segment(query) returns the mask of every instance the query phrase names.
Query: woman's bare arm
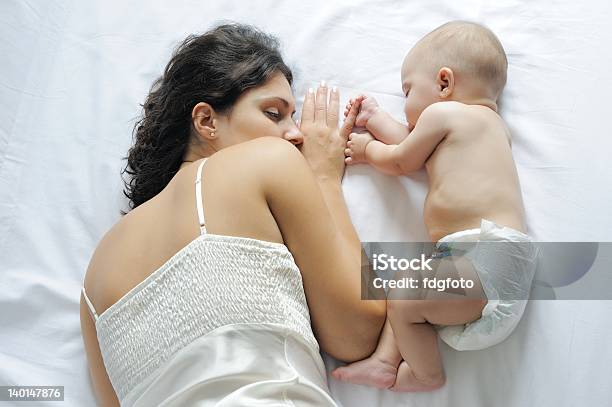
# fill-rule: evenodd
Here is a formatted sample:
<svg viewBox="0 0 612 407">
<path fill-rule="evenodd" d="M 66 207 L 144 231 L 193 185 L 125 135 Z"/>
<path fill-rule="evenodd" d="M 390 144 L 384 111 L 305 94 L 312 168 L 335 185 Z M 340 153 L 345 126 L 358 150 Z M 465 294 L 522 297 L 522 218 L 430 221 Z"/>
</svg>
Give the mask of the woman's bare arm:
<svg viewBox="0 0 612 407">
<path fill-rule="evenodd" d="M 359 239 L 351 222 L 342 192 L 340 183 L 344 169 L 344 148 L 346 137 L 352 127 L 349 119 L 340 132 L 337 126 L 337 92 L 332 92 L 329 109 L 323 102 L 316 103 L 314 94 L 307 95 L 302 116 L 302 128 L 304 132 L 303 156 L 291 143 L 278 139 L 271 139 L 267 148 L 265 172 L 263 176 L 266 199 L 282 233 L 285 243 L 291 251 L 302 274 L 314 330 L 323 350 L 337 358 L 346 361 L 355 361 L 368 356 L 374 350 L 385 318 L 386 301 L 361 300 L 361 249 Z M 326 89 L 319 88 L 316 99 L 325 100 Z"/>
<path fill-rule="evenodd" d="M 263 178 L 266 199 L 283 237 L 285 243 L 291 252 L 301 272 L 314 331 L 323 350 L 340 360 L 353 361 L 365 358 L 374 350 L 385 316 L 385 302 L 361 300 L 361 262 L 359 241 L 348 237 L 352 234 L 341 230 L 331 211 L 346 211 L 346 206 L 340 196 L 324 198 L 322 190 L 306 161 L 296 148 L 282 139 L 271 139 L 267 148 L 265 171 Z M 331 195 L 334 189 L 339 196 L 341 189 L 331 184 L 326 193 Z"/>
</svg>

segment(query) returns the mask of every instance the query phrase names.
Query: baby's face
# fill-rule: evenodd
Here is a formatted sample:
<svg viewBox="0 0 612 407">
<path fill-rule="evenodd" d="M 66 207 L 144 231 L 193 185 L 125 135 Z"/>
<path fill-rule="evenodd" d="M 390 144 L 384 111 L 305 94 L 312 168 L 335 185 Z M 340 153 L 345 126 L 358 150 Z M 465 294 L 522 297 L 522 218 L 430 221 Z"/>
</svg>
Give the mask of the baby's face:
<svg viewBox="0 0 612 407">
<path fill-rule="evenodd" d="M 423 51 L 416 49 L 412 49 L 408 54 L 404 60 L 401 71 L 402 89 L 406 97 L 405 102 L 404 110 L 410 130 L 412 130 L 421 114 L 428 106 L 439 101 L 439 91 L 436 79 L 436 74 L 419 62 L 419 53 Z"/>
</svg>

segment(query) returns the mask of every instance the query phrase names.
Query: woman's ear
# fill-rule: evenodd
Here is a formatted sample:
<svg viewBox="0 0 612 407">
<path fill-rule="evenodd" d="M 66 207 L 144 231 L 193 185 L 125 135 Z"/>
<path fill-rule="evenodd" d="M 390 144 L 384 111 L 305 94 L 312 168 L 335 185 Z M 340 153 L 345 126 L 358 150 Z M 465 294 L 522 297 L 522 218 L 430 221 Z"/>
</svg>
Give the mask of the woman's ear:
<svg viewBox="0 0 612 407">
<path fill-rule="evenodd" d="M 439 94 L 442 99 L 446 99 L 446 98 L 450 97 L 454 90 L 454 75 L 453 70 L 447 67 L 442 67 L 439 71 L 437 77 L 437 82 L 439 89 Z"/>
<path fill-rule="evenodd" d="M 217 114 L 210 104 L 204 102 L 200 102 L 196 104 L 192 110 L 192 123 L 194 128 L 199 135 L 201 137 L 207 140 L 212 140 L 217 138 L 215 125 L 215 121 Z"/>
</svg>

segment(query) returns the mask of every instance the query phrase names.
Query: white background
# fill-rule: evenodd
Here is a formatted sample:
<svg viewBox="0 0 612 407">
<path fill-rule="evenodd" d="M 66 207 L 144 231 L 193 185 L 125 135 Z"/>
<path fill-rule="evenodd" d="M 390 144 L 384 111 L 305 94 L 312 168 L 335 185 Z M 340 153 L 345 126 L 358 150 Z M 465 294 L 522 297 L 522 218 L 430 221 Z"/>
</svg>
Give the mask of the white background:
<svg viewBox="0 0 612 407">
<path fill-rule="evenodd" d="M 509 82 L 501 101 L 501 112 L 513 131 L 513 150 L 521 181 L 530 233 L 540 241 L 610 241 L 612 236 L 612 185 L 610 109 L 612 53 L 612 3 L 605 1 L 454 1 L 228 1 L 5 1 L 0 2 L 0 303 L 0 385 L 65 385 L 66 406 L 94 406 L 79 328 L 79 290 L 92 250 L 126 205 L 119 173 L 131 141 L 131 130 L 151 83 L 162 71 L 174 48 L 187 34 L 204 31 L 223 18 L 253 24 L 280 37 L 286 59 L 294 70 L 296 98 L 300 99 L 307 88 L 322 79 L 339 87 L 344 101 L 362 91 L 370 93 L 399 120 L 403 120 L 400 68 L 404 55 L 420 37 L 447 20 L 466 19 L 484 23 L 497 33 L 509 57 Z M 518 329 L 505 343 L 483 351 L 461 353 L 442 347 L 449 382 L 442 390 L 428 394 L 398 394 L 329 381 L 334 397 L 345 406 L 612 406 L 611 363 L 612 303 L 600 301 L 533 301 Z M 425 173 L 399 178 L 387 177 L 363 166 L 348 169 L 343 186 L 353 219 L 363 241 L 426 240 L 421 207 L 427 188 Z"/>
</svg>

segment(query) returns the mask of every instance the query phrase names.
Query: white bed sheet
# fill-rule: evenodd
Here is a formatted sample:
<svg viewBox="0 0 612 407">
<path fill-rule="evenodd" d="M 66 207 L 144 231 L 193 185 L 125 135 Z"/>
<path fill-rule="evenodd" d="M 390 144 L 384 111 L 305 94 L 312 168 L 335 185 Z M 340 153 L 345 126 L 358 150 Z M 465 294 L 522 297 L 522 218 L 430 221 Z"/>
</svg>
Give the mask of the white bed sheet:
<svg viewBox="0 0 612 407">
<path fill-rule="evenodd" d="M 105 2 L 12 0 L 0 2 L 0 216 L 0 385 L 65 385 L 65 406 L 94 406 L 79 329 L 79 290 L 90 255 L 104 232 L 119 218 L 119 210 L 125 207 L 119 175 L 131 138 L 131 129 L 151 82 L 159 75 L 174 46 L 189 33 L 204 31 L 221 18 L 251 23 L 279 36 L 296 77 L 295 89 L 298 96 L 321 79 L 340 87 L 343 101 L 363 90 L 377 97 L 382 105 L 402 121 L 402 97 L 398 74 L 403 56 L 417 39 L 446 20 L 467 19 L 485 23 L 498 34 L 509 56 L 509 79 L 500 110 L 514 133 L 513 147 L 523 191 L 530 233 L 541 241 L 610 241 L 612 236 L 610 147 L 609 106 L 612 29 L 612 3 L 605 0 L 585 2 L 563 1 L 476 0 L 392 1 L 173 1 L 169 7 L 162 1 Z M 428 394 L 399 394 L 329 381 L 333 395 L 342 406 L 612 406 L 611 362 L 612 301 L 532 301 L 516 333 L 501 345 L 479 352 L 458 352 L 442 347 L 449 382 L 442 390 Z M 366 167 L 349 167 L 343 186 L 354 222 L 363 241 L 426 240 L 421 207 L 426 190 L 426 174 L 400 178 L 385 177 Z M 327 360 L 330 370 L 336 362 Z"/>
</svg>

